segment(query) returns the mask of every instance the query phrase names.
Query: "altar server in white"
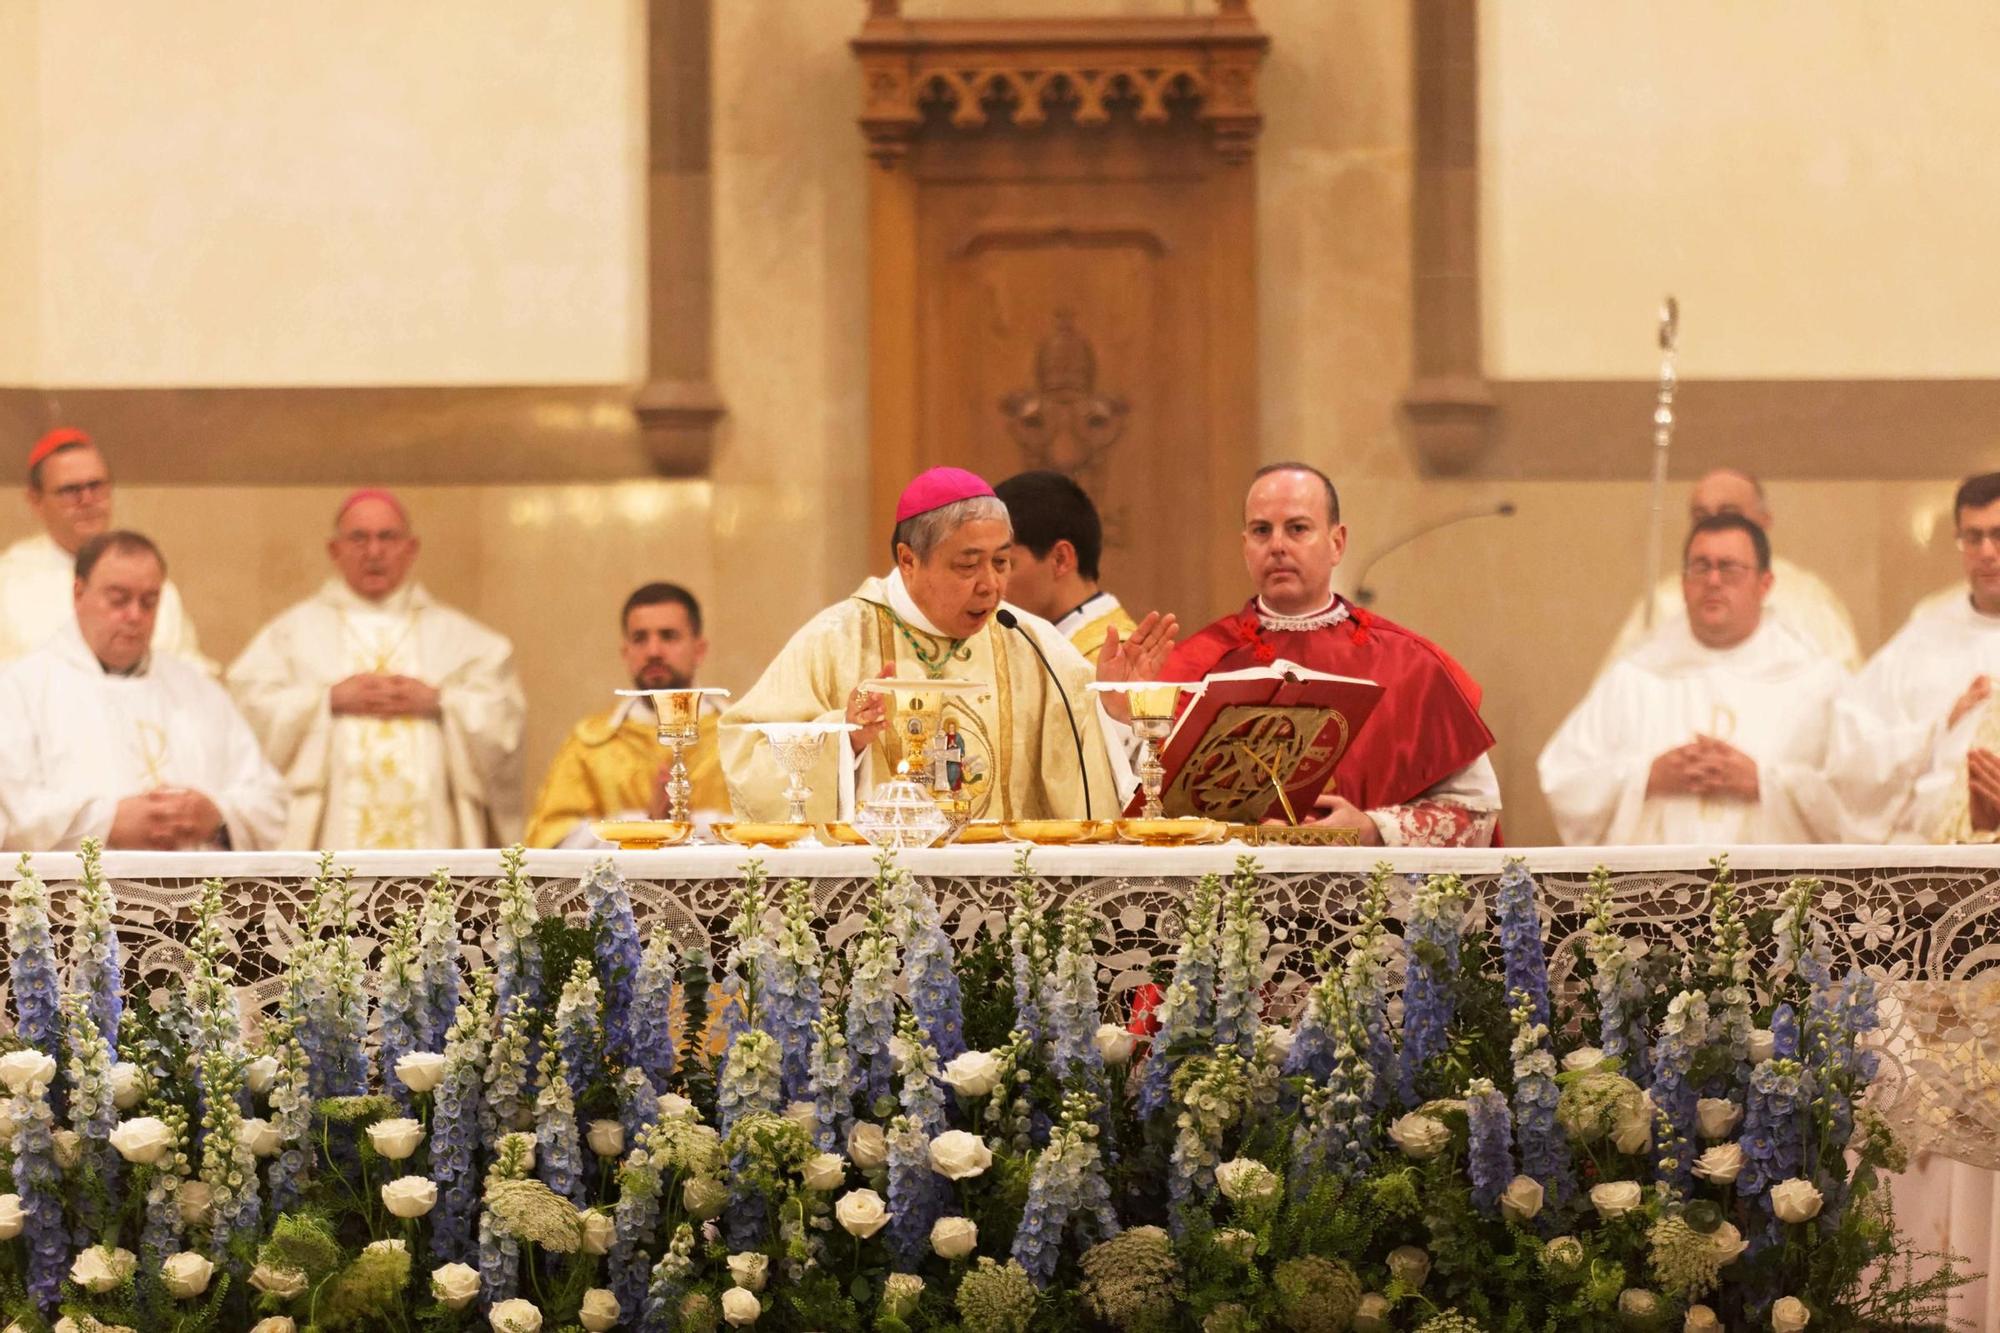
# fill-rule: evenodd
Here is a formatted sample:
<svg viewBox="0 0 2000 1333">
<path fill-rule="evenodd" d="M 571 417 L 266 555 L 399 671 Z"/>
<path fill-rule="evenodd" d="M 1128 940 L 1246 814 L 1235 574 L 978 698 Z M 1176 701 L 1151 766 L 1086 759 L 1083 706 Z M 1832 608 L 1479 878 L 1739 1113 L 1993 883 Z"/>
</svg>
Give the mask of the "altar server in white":
<svg viewBox="0 0 2000 1333">
<path fill-rule="evenodd" d="M 1814 572 L 1775 554 L 1772 563 L 1773 582 L 1764 604 L 1764 617 L 1785 623 L 1794 633 L 1851 672 L 1861 666 L 1861 656 L 1851 617 L 1835 593 Z M 1725 467 L 1711 470 L 1697 481 L 1688 501 L 1690 525 L 1717 514 L 1741 514 L 1770 534 L 1775 520 L 1760 481 L 1743 470 Z M 1681 579 L 1669 575 L 1654 588 L 1652 627 L 1657 628 L 1687 620 Z M 1632 607 L 1601 667 L 1600 677 L 1648 636 L 1643 602 Z"/>
<path fill-rule="evenodd" d="M 260 631 L 226 674 L 229 685 L 292 792 L 292 813 L 284 844 L 292 849 L 497 847 L 517 839 L 521 824 L 521 748 L 525 708 L 508 640 L 442 603 L 408 576 L 420 548 L 402 503 L 385 490 L 353 492 L 340 506 L 327 552 L 337 572 L 316 593 L 288 609 Z"/>
<path fill-rule="evenodd" d="M 1836 717 L 1832 768 L 1854 821 L 1853 841 L 1937 842 L 1993 841 L 2000 828 L 2000 695 L 1992 686 L 2000 669 L 2000 472 L 1965 480 L 1954 499 L 1956 539 L 1966 580 L 1963 596 L 1922 606 L 1875 656 L 1842 698 Z"/>
<path fill-rule="evenodd" d="M 42 530 L 15 542 L 0 553 L 0 661 L 11 660 L 37 647 L 73 621 L 74 566 L 81 543 L 112 527 L 112 479 L 108 464 L 87 433 L 71 427 L 60 427 L 44 434 L 29 451 L 25 499 Z M 185 658 L 212 677 L 217 667 L 200 653 L 195 630 L 171 578 L 162 586 L 151 651 Z"/>
<path fill-rule="evenodd" d="M 166 850 L 210 848 L 257 849 L 274 846 L 285 828 L 283 784 L 261 754 L 255 738 L 220 686 L 186 661 L 151 651 L 166 575 L 165 559 L 151 541 L 135 533 L 111 530 L 81 544 L 72 581 L 72 617 L 41 646 L 0 670 L 0 841 L 9 850 L 38 851 L 75 848 L 86 835 L 101 838 L 109 847 Z"/>
<path fill-rule="evenodd" d="M 1845 674 L 1839 664 L 1763 609 L 1773 583 L 1769 542 L 1761 527 L 1739 514 L 1720 514 L 1697 522 L 1684 548 L 1684 614 L 1661 625 L 1599 679 L 1539 756 L 1539 776 L 1564 842 L 1572 845 L 1666 843 L 1794 843 L 1835 839 L 1841 834 L 1838 802 L 1822 770 L 1830 711 Z"/>
</svg>

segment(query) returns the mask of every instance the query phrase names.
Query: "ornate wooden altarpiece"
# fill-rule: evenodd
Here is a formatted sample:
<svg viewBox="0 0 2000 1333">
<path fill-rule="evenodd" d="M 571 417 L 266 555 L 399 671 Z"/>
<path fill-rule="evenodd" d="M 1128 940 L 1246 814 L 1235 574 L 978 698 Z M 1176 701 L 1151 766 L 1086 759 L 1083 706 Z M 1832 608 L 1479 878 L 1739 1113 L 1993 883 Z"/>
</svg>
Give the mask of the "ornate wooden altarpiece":
<svg viewBox="0 0 2000 1333">
<path fill-rule="evenodd" d="M 1095 497 L 1108 525 L 1104 581 L 1137 614 L 1158 606 L 1197 624 L 1239 603 L 1246 587 L 1236 542 L 1243 482 L 1258 460 L 1255 261 L 1257 74 L 1268 44 L 1244 0 L 1219 0 L 1213 15 L 1171 18 L 908 19 L 896 0 L 874 0 L 854 47 L 862 69 L 862 126 L 870 159 L 872 519 L 886 531 L 897 491 L 916 469 L 948 462 L 996 479 L 1036 466 L 1072 473 Z"/>
</svg>

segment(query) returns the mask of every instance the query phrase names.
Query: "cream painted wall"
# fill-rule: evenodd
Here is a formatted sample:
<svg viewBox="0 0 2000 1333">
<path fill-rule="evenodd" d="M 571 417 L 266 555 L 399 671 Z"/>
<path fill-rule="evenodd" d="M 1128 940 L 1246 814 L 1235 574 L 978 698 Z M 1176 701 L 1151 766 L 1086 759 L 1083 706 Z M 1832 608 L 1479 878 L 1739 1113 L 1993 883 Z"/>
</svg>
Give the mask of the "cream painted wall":
<svg viewBox="0 0 2000 1333">
<path fill-rule="evenodd" d="M 1482 257 L 1488 373 L 1504 378 L 1650 377 L 1652 313 L 1664 291 L 1683 303 L 1683 374 L 1714 377 L 1983 377 L 2000 373 L 2000 267 L 1992 263 L 1993 219 L 2000 210 L 2000 157 L 1991 147 L 2000 112 L 2000 7 L 1987 0 L 1935 0 L 1895 6 L 1874 0 L 1563 0 L 1480 4 Z"/>
<path fill-rule="evenodd" d="M 139 7 L 108 0 L 6 0 L 7 24 L 38 26 L 39 98 L 21 102 L 10 78 L 8 119 L 32 113 L 39 175 L 40 382 L 57 385 L 621 382 L 638 379 L 643 365 L 643 10 L 640 0 L 551 5 L 538 0 L 318 0 L 275 7 L 253 0 L 203 0 Z"/>
<path fill-rule="evenodd" d="M 0 109 L 0 383 L 34 381 L 39 369 L 40 278 L 38 260 L 40 236 L 38 151 L 35 118 L 18 110 L 37 104 L 39 84 L 39 12 L 33 5 L 0 3 L 0 89 L 6 90 Z"/>
</svg>

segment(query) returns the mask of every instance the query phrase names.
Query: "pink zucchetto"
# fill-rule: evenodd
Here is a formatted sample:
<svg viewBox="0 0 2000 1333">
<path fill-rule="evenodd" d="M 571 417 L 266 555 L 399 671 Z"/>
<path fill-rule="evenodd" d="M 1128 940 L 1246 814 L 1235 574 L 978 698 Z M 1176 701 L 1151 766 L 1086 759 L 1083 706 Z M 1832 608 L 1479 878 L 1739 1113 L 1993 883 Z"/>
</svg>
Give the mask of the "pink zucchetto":
<svg viewBox="0 0 2000 1333">
<path fill-rule="evenodd" d="M 947 466 L 928 469 L 913 479 L 901 493 L 895 513 L 895 520 L 898 524 L 924 513 L 971 498 L 996 496 L 995 491 L 984 479 L 965 469 Z"/>
<path fill-rule="evenodd" d="M 392 507 L 405 525 L 409 525 L 409 515 L 400 500 L 386 489 L 368 487 L 355 490 L 346 496 L 338 507 L 334 521 L 336 526 L 356 504 L 371 499 L 383 501 Z"/>
</svg>

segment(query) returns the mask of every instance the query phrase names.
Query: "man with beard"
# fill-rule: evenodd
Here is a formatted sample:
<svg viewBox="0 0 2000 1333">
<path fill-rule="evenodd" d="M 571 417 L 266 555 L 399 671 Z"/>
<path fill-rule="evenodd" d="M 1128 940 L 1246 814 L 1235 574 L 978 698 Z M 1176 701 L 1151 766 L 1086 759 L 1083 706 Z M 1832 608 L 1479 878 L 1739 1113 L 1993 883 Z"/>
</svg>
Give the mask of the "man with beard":
<svg viewBox="0 0 2000 1333">
<path fill-rule="evenodd" d="M 656 717 L 647 699 L 626 698 L 612 708 L 577 723 L 551 765 L 531 814 L 524 840 L 530 847 L 599 846 L 590 826 L 595 820 L 613 818 L 666 818 L 668 803 L 665 786 L 672 757 L 658 742 Z M 640 587 L 626 600 L 621 615 L 621 659 L 635 689 L 680 689 L 692 687 L 707 650 L 700 605 L 692 594 L 674 583 L 653 582 Z M 715 716 L 703 713 L 698 741 L 685 755 L 691 785 L 690 808 L 695 814 L 728 814 L 729 802 L 720 764 Z"/>
</svg>

